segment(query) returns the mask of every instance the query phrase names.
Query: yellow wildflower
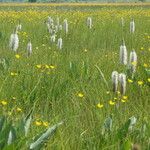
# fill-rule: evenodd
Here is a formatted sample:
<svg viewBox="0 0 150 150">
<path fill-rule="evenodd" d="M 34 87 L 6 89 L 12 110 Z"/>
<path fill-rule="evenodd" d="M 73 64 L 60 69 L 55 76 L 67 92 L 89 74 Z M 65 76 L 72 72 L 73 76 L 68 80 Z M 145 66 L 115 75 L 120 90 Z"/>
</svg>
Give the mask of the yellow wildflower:
<svg viewBox="0 0 150 150">
<path fill-rule="evenodd" d="M 143 85 L 144 84 L 143 81 L 138 81 L 138 85 Z"/>
<path fill-rule="evenodd" d="M 18 59 L 21 57 L 19 56 L 21 55 L 17 54 L 14 56 Z"/>
<path fill-rule="evenodd" d="M 7 101 L 3 100 L 2 99 L 1 104 L 4 106 L 8 104 Z"/>
<path fill-rule="evenodd" d="M 114 103 L 111 99 L 109 102 L 110 105 L 115 105 L 115 101 Z"/>
<path fill-rule="evenodd" d="M 148 78 L 148 82 L 150 82 L 150 78 Z"/>
<path fill-rule="evenodd" d="M 123 99 L 126 100 L 128 99 L 128 96 L 123 96 Z"/>
<path fill-rule="evenodd" d="M 41 126 L 42 124 L 42 122 L 40 121 L 35 121 L 35 125 L 37 126 Z"/>
<path fill-rule="evenodd" d="M 146 69 L 148 66 L 148 64 L 144 63 L 143 65 Z"/>
<path fill-rule="evenodd" d="M 53 69 L 56 67 L 54 65 L 50 65 L 50 68 Z"/>
<path fill-rule="evenodd" d="M 43 126 L 48 127 L 48 122 L 43 122 Z"/>
<path fill-rule="evenodd" d="M 127 100 L 121 99 L 121 102 L 125 103 L 126 101 Z"/>
<path fill-rule="evenodd" d="M 50 67 L 48 65 L 44 65 L 46 66 L 44 67 L 48 69 Z"/>
<path fill-rule="evenodd" d="M 129 79 L 128 80 L 129 83 L 133 83 L 133 80 Z"/>
<path fill-rule="evenodd" d="M 144 47 L 141 47 L 141 50 L 144 50 Z"/>
<path fill-rule="evenodd" d="M 130 64 L 134 65 L 137 65 L 137 62 L 133 62 Z"/>
<path fill-rule="evenodd" d="M 83 98 L 84 96 L 84 94 L 82 93 L 78 93 L 78 97 Z"/>
<path fill-rule="evenodd" d="M 42 68 L 42 65 L 37 65 L 35 66 L 39 69 Z"/>
<path fill-rule="evenodd" d="M 18 106 L 16 110 L 19 112 L 22 112 L 22 109 L 20 108 Z"/>
<path fill-rule="evenodd" d="M 15 72 L 11 72 L 10 75 L 12 76 L 16 76 L 19 75 Z"/>
<path fill-rule="evenodd" d="M 97 105 L 98 108 L 102 108 L 104 105 L 99 103 Z"/>
</svg>

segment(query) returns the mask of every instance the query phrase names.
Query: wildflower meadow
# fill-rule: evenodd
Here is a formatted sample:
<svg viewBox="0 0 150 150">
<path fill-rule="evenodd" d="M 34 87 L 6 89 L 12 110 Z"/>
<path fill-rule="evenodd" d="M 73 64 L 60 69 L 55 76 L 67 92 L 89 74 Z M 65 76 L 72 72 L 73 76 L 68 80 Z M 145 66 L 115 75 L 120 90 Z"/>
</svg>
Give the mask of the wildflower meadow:
<svg viewBox="0 0 150 150">
<path fill-rule="evenodd" d="M 130 4 L 122 3 L 118 4 L 80 3 L 32 4 L 23 3 L 19 4 L 2 3 L 0 6 L 0 150 L 37 150 L 41 149 L 48 150 L 150 150 L 150 4 L 134 3 Z"/>
</svg>

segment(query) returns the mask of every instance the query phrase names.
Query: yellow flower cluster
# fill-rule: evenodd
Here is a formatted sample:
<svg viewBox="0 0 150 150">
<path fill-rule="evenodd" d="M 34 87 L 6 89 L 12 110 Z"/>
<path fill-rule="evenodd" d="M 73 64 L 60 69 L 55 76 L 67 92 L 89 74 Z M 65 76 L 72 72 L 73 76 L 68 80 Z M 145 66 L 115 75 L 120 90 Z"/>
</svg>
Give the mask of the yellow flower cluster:
<svg viewBox="0 0 150 150">
<path fill-rule="evenodd" d="M 48 69 L 55 69 L 57 67 L 53 65 L 43 65 L 39 64 L 35 66 L 37 67 L 35 68 L 41 69 L 45 69 L 43 68 Z"/>
<path fill-rule="evenodd" d="M 37 126 L 41 126 L 48 127 L 49 125 L 50 124 L 46 121 L 43 121 L 37 120 L 33 123 Z"/>
</svg>

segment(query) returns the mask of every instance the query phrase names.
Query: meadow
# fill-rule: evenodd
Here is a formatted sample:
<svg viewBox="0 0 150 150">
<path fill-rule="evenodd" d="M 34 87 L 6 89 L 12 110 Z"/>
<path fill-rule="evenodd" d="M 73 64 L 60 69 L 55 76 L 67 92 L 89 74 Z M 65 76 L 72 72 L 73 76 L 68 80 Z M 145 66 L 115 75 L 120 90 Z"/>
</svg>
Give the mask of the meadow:
<svg viewBox="0 0 150 150">
<path fill-rule="evenodd" d="M 120 4 L 106 5 L 78 4 L 60 5 L 54 4 L 1 4 L 0 7 L 0 115 L 0 149 L 11 150 L 37 149 L 56 150 L 138 150 L 150 150 L 150 5 L 134 4 Z M 134 76 L 130 76 L 128 65 L 124 65 L 120 63 L 120 46 L 124 39 L 128 54 L 134 49 L 137 55 L 137 64 Z M 114 93 L 111 76 L 113 71 L 126 74 L 126 92 L 122 94 L 118 89 Z M 48 15 L 52 18 L 55 25 L 59 17 L 59 24 L 62 25 L 62 29 L 57 31 L 54 42 L 51 41 L 52 33 L 49 33 L 47 26 Z M 15 52 L 11 50 L 9 45 L 10 37 L 18 23 L 23 27 L 17 33 L 19 40 L 19 46 Z M 32 148 L 31 144 L 39 138 L 45 131 L 47 136 L 40 141 L 37 147 Z M 133 18 L 135 22 L 135 32 L 130 34 L 130 22 Z M 27 45 L 30 38 L 32 45 L 32 52 L 28 56 Z M 87 18 L 92 17 L 92 24 L 90 29 L 87 25 Z M 68 25 L 68 33 L 64 29 L 64 20 L 67 19 Z M 62 47 L 56 42 L 60 37 L 62 40 Z"/>
</svg>

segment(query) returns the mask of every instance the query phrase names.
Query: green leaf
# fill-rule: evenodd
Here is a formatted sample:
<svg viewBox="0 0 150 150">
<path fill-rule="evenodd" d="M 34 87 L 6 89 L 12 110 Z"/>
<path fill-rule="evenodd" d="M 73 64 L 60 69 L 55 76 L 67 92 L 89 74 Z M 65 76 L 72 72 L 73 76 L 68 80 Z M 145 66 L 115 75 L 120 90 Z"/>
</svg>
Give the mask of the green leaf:
<svg viewBox="0 0 150 150">
<path fill-rule="evenodd" d="M 27 136 L 30 126 L 32 118 L 32 114 L 33 110 L 30 111 L 30 112 L 24 120 L 24 126 L 25 136 Z"/>
<path fill-rule="evenodd" d="M 0 134 L 0 147 L 2 150 L 4 146 L 5 147 L 6 144 L 7 146 L 7 142 L 10 130 L 11 130 L 11 126 L 12 122 L 8 122 L 10 123 L 6 123 L 3 128 Z"/>
<path fill-rule="evenodd" d="M 112 129 L 112 116 L 111 116 L 107 118 L 106 118 L 103 125 L 102 134 L 104 134 L 106 132 L 110 132 Z"/>
<path fill-rule="evenodd" d="M 119 129 L 118 134 L 118 138 L 119 140 L 123 140 L 127 135 L 128 131 L 131 121 L 130 119 Z"/>
<path fill-rule="evenodd" d="M 16 132 L 14 128 L 12 126 L 8 136 L 7 144 L 10 145 L 16 140 Z"/>
<path fill-rule="evenodd" d="M 145 70 L 148 76 L 149 74 L 150 76 L 150 69 L 145 69 Z"/>
<path fill-rule="evenodd" d="M 132 146 L 132 142 L 128 140 L 124 142 L 121 146 L 120 150 L 131 150 Z"/>
<path fill-rule="evenodd" d="M 130 123 L 129 129 L 132 130 L 133 126 L 136 124 L 137 118 L 136 119 L 133 115 L 131 118 L 129 118 L 131 122 Z"/>
<path fill-rule="evenodd" d="M 5 121 L 5 117 L 3 116 L 1 117 L 0 118 L 0 132 L 1 132 Z"/>
<path fill-rule="evenodd" d="M 129 118 L 127 122 L 119 129 L 118 134 L 118 139 L 122 141 L 127 135 L 129 130 L 132 130 L 134 125 L 136 124 L 136 120 L 138 120 L 133 116 L 130 118 Z"/>
<path fill-rule="evenodd" d="M 47 129 L 47 131 L 42 134 L 35 142 L 31 143 L 29 147 L 30 149 L 31 150 L 40 149 L 43 143 L 47 141 L 46 140 L 52 136 L 55 132 L 58 127 L 63 124 L 63 122 L 59 122 L 61 123 L 56 124 L 53 126 Z"/>
<path fill-rule="evenodd" d="M 3 71 L 7 69 L 9 65 L 9 61 L 8 60 L 4 58 L 0 58 L 0 70 L 4 70 Z"/>
</svg>

